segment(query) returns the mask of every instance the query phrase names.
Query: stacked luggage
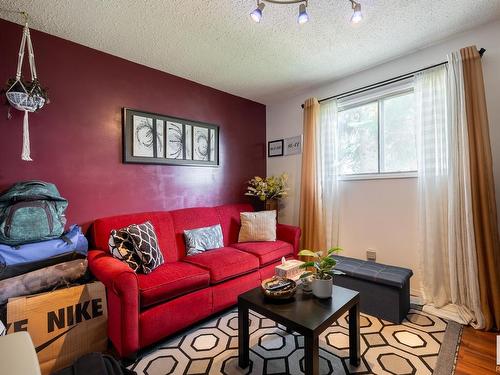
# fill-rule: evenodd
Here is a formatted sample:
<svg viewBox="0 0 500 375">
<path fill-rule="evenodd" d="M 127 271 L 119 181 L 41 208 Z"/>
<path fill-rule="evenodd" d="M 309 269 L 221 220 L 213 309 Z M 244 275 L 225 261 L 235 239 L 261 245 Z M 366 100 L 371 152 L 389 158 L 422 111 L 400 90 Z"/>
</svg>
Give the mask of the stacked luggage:
<svg viewBox="0 0 500 375">
<path fill-rule="evenodd" d="M 61 197 L 55 185 L 41 181 L 28 181 L 18 183 L 0 194 L 0 305 L 5 304 L 9 298 L 32 294 L 57 288 L 63 285 L 68 285 L 83 277 L 87 270 L 87 259 L 88 243 L 79 226 L 73 225 L 64 233 L 66 223 L 65 212 L 68 205 L 67 200 Z"/>
</svg>

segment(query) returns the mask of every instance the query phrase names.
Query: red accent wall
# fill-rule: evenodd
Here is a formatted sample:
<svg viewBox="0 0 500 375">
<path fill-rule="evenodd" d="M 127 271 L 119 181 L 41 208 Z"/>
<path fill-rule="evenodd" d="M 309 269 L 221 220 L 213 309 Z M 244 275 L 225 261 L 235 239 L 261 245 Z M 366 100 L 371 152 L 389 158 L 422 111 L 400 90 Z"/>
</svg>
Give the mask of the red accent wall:
<svg viewBox="0 0 500 375">
<path fill-rule="evenodd" d="M 51 103 L 39 112 L 30 115 L 31 154 L 34 161 L 26 163 L 20 159 L 22 144 L 22 112 L 12 109 L 13 119 L 7 120 L 8 105 L 3 104 L 4 98 L 0 99 L 0 189 L 6 188 L 17 181 L 39 179 L 55 183 L 63 196 L 69 200 L 68 223 L 87 224 L 97 217 L 151 210 L 167 210 L 185 207 L 219 204 L 242 201 L 245 182 L 253 176 L 265 174 L 265 106 L 251 101 L 168 74 L 50 35 L 32 30 L 32 36 L 39 79 L 49 92 Z M 220 168 L 122 164 L 122 107 L 136 109 L 216 124 L 220 126 Z M 0 84 L 15 76 L 22 27 L 0 19 Z"/>
</svg>

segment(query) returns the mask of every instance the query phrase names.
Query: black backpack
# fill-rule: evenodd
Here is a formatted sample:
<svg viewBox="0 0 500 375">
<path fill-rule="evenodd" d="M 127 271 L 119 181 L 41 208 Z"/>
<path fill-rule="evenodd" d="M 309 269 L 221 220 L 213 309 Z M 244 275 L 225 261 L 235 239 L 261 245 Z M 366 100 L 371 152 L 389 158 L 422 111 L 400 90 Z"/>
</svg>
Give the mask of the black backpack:
<svg viewBox="0 0 500 375">
<path fill-rule="evenodd" d="M 100 353 L 89 353 L 76 360 L 72 365 L 52 374 L 53 375 L 136 375 L 136 372 L 129 370 L 124 367 L 115 359 L 112 356 Z"/>
</svg>

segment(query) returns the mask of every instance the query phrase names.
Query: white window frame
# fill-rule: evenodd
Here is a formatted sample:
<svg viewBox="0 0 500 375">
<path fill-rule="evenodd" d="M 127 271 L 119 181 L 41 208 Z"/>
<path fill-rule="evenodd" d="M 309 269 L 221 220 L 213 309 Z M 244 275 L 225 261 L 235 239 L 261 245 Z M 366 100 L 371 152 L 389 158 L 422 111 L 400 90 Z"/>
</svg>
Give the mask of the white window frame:
<svg viewBox="0 0 500 375">
<path fill-rule="evenodd" d="M 338 114 L 342 111 L 350 109 L 374 102 L 377 102 L 378 108 L 378 173 L 364 173 L 339 175 L 338 179 L 342 181 L 359 180 L 390 179 L 413 178 L 418 178 L 418 170 L 395 172 L 380 172 L 384 156 L 383 149 L 383 138 L 382 136 L 384 128 L 383 111 L 384 99 L 403 95 L 414 91 L 413 82 L 407 82 L 397 86 L 397 87 L 384 90 L 381 92 L 369 95 L 364 95 L 358 99 L 354 98 L 346 101 L 349 102 L 343 106 L 341 102 L 338 106 Z"/>
</svg>

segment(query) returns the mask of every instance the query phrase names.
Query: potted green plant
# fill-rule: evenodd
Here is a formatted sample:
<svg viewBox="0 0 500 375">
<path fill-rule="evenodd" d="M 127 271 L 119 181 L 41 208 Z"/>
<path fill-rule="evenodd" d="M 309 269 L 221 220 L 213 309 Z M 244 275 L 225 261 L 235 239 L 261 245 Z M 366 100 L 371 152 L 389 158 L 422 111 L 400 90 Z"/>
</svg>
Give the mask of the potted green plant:
<svg viewBox="0 0 500 375">
<path fill-rule="evenodd" d="M 313 257 L 314 260 L 306 262 L 299 267 L 303 269 L 313 267 L 315 271 L 306 271 L 299 277 L 305 281 L 311 279 L 312 293 L 318 298 L 330 298 L 332 294 L 333 279 L 334 275 L 342 275 L 345 273 L 334 269 L 337 263 L 333 256 L 333 255 L 343 250 L 339 246 L 328 250 L 326 255 L 322 256 L 320 252 L 314 252 L 310 250 L 301 250 L 298 255 L 300 256 Z"/>
</svg>

